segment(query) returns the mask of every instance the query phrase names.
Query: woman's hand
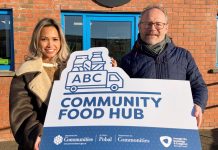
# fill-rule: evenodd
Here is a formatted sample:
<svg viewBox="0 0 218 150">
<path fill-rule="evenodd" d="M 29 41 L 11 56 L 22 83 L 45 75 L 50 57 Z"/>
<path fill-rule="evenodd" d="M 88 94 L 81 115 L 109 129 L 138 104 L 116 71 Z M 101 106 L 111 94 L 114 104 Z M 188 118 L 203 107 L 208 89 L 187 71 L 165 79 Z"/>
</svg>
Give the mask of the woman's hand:
<svg viewBox="0 0 218 150">
<path fill-rule="evenodd" d="M 39 146 L 41 142 L 41 137 L 38 136 L 34 145 L 34 150 L 39 150 Z"/>
<path fill-rule="evenodd" d="M 113 67 L 117 67 L 117 61 L 113 58 L 111 57 L 112 68 Z"/>
</svg>

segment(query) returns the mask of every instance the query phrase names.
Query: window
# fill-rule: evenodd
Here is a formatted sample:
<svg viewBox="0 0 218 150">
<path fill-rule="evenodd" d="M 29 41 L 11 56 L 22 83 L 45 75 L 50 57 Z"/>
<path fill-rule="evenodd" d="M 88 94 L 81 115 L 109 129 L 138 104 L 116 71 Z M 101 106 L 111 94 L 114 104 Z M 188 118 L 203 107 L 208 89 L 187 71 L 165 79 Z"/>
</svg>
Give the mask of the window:
<svg viewBox="0 0 218 150">
<path fill-rule="evenodd" d="M 66 16 L 65 19 L 65 33 L 66 39 L 70 48 L 70 50 L 74 51 L 78 50 L 82 50 L 83 38 L 82 17 L 83 16 Z"/>
<path fill-rule="evenodd" d="M 122 56 L 129 51 L 130 51 L 134 43 L 137 38 L 138 30 L 138 24 L 140 13 L 110 13 L 111 14 L 105 13 L 90 13 L 62 12 L 61 21 L 63 29 L 64 30 L 67 42 L 72 52 L 79 50 L 86 50 L 92 47 L 107 47 L 109 51 L 109 55 L 119 61 Z"/>
<path fill-rule="evenodd" d="M 12 17 L 12 11 L 10 10 L 0 10 L 0 70 L 13 70 L 14 65 L 13 52 L 13 33 L 12 28 L 13 30 Z"/>
<path fill-rule="evenodd" d="M 115 75 L 117 74 L 112 74 L 110 75 L 109 76 L 109 81 L 119 81 L 119 78 Z"/>
</svg>

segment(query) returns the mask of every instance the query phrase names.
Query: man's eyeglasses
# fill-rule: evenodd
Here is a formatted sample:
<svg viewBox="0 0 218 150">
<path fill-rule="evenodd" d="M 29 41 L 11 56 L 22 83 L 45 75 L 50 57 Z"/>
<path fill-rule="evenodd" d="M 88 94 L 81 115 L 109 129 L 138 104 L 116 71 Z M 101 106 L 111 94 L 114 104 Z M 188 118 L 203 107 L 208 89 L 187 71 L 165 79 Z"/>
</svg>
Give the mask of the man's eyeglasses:
<svg viewBox="0 0 218 150">
<path fill-rule="evenodd" d="M 150 28 L 154 25 L 157 30 L 163 29 L 164 27 L 167 23 L 157 22 L 140 22 L 140 25 L 141 23 L 143 27 L 147 29 L 148 28 Z"/>
</svg>

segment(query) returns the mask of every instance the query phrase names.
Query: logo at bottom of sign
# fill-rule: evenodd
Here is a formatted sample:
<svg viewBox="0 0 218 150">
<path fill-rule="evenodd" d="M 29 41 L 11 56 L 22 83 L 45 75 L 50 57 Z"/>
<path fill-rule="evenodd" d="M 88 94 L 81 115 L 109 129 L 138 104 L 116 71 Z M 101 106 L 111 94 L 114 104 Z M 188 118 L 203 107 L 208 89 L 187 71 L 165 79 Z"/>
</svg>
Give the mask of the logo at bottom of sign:
<svg viewBox="0 0 218 150">
<path fill-rule="evenodd" d="M 123 148 L 127 150 L 133 149 L 139 150 L 143 148 L 152 149 L 160 149 L 164 148 L 177 149 L 177 148 L 184 149 L 201 149 L 200 145 L 200 141 L 198 137 L 198 131 L 196 130 L 179 129 L 161 128 L 142 127 L 106 126 L 81 126 L 79 127 L 45 127 L 44 132 L 47 136 L 42 137 L 44 138 L 41 144 L 41 148 L 49 146 L 54 149 L 69 149 L 74 148 L 78 150 L 87 149 L 92 150 L 101 148 L 106 147 L 114 150 Z"/>
</svg>

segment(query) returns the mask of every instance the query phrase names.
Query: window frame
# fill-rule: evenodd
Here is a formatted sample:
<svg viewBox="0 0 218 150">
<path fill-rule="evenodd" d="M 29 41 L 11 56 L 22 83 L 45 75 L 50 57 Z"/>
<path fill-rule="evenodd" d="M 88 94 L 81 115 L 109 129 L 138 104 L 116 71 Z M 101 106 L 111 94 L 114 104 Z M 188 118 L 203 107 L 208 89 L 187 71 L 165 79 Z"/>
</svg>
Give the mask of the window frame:
<svg viewBox="0 0 218 150">
<path fill-rule="evenodd" d="M 10 70 L 14 70 L 14 47 L 13 40 L 14 42 L 14 37 L 13 32 L 14 34 L 13 25 L 13 13 L 12 9 L 0 9 L 0 15 L 9 15 L 10 19 L 10 36 L 9 34 L 10 38 L 10 42 L 9 40 L 10 44 L 10 63 L 11 64 L 7 65 L 0 64 L 0 71 L 4 70 L 5 72 L 5 70 L 9 71 Z"/>
<path fill-rule="evenodd" d="M 85 12 L 67 11 L 62 11 L 61 14 L 61 25 L 64 32 L 65 32 L 65 16 L 78 16 L 82 17 L 82 21 L 83 25 L 82 34 L 83 35 L 82 40 L 83 40 L 82 47 L 83 50 L 88 50 L 90 47 L 90 42 L 91 42 L 89 38 L 90 36 L 89 32 L 85 32 L 87 31 L 90 31 L 90 26 L 86 25 L 92 20 L 104 21 L 121 21 L 119 22 L 125 21 L 129 21 L 131 22 L 133 26 L 131 28 L 132 33 L 131 40 L 131 49 L 133 46 L 135 41 L 136 41 L 138 33 L 138 24 L 140 17 L 140 12 L 115 12 Z"/>
<path fill-rule="evenodd" d="M 218 15 L 217 13 L 216 22 L 216 30 L 217 28 L 216 33 L 216 68 L 218 68 Z"/>
</svg>

